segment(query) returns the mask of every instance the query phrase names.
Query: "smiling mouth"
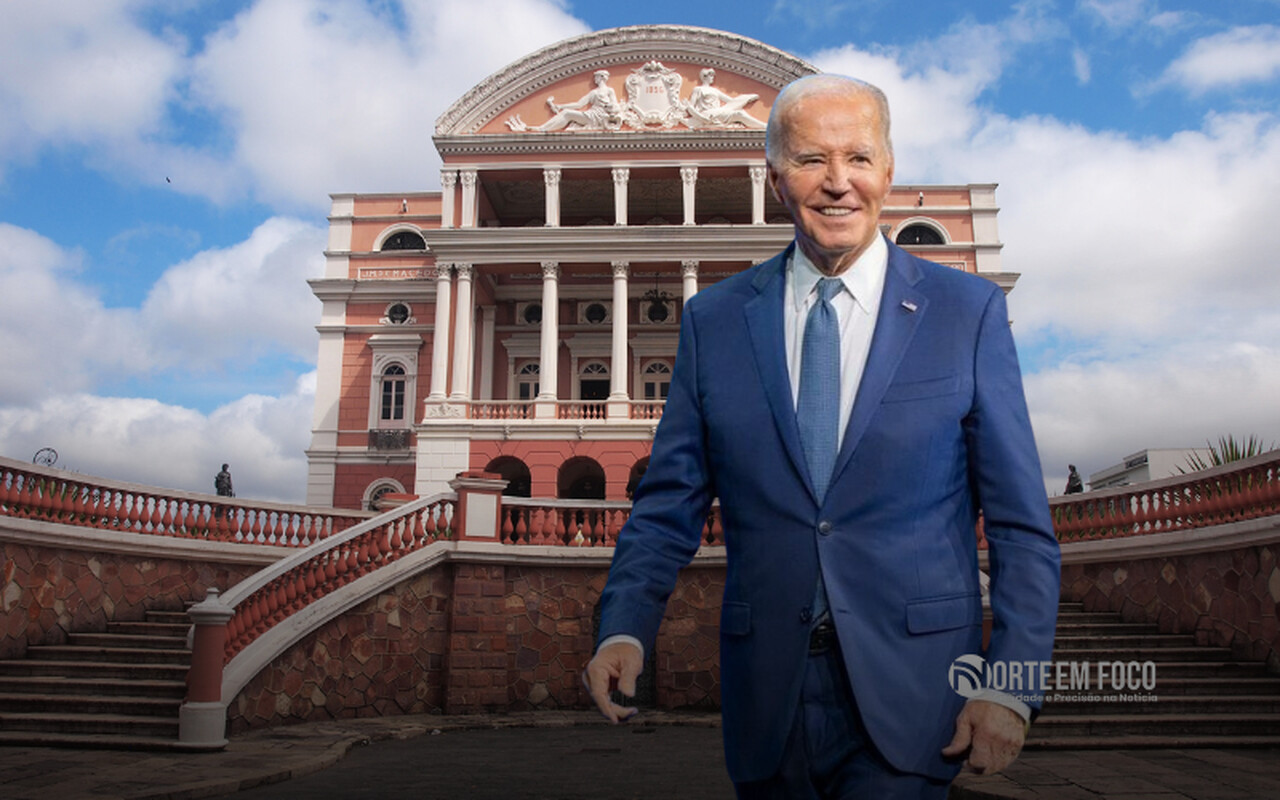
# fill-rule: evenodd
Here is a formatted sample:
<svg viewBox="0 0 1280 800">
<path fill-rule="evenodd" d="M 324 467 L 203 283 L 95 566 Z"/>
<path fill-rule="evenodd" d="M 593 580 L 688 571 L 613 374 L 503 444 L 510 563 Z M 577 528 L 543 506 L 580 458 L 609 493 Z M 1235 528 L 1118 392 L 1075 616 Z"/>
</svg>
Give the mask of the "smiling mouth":
<svg viewBox="0 0 1280 800">
<path fill-rule="evenodd" d="M 818 210 L 821 215 L 829 217 L 836 217 L 847 216 L 854 213 L 855 209 L 840 207 L 825 207 L 818 209 Z"/>
</svg>

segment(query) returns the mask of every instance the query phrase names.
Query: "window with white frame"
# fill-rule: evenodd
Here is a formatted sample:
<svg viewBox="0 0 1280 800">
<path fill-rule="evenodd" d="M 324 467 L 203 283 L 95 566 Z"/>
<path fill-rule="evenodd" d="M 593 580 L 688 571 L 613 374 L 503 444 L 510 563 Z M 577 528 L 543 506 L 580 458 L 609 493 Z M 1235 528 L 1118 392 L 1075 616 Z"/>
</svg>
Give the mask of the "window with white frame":
<svg viewBox="0 0 1280 800">
<path fill-rule="evenodd" d="M 380 400 L 380 413 L 379 418 L 381 422 L 402 422 L 405 418 L 406 374 L 403 366 L 396 364 L 391 364 L 384 369 L 382 374 Z"/>
<path fill-rule="evenodd" d="M 665 400 L 668 395 L 671 378 L 671 368 L 665 361 L 653 361 L 646 366 L 642 374 L 643 396 L 644 400 Z"/>
<path fill-rule="evenodd" d="M 536 398 L 540 388 L 539 384 L 540 372 L 538 363 L 532 362 L 521 367 L 517 374 L 517 384 L 518 400 L 532 400 Z"/>
</svg>

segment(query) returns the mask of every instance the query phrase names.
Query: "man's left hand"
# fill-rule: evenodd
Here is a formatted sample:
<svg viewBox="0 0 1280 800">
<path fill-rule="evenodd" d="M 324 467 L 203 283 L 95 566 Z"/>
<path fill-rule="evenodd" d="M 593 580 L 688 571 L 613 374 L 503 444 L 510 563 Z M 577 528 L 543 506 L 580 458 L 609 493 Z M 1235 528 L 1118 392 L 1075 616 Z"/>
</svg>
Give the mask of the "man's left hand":
<svg viewBox="0 0 1280 800">
<path fill-rule="evenodd" d="M 994 774 L 1004 769 L 1016 759 L 1023 745 L 1027 725 L 1016 712 L 1002 705 L 982 700 L 973 699 L 968 701 L 957 718 L 955 735 L 952 740 L 942 751 L 943 757 L 952 758 L 967 754 L 965 766 L 979 774 Z"/>
</svg>

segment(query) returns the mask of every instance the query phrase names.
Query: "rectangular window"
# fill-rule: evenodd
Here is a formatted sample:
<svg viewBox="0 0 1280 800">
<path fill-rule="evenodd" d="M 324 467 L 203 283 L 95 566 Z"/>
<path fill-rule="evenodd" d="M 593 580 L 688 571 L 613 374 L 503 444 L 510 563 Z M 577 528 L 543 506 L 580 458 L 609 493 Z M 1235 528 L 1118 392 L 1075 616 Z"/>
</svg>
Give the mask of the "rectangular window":
<svg viewBox="0 0 1280 800">
<path fill-rule="evenodd" d="M 383 380 L 382 389 L 381 420 L 404 420 L 405 390 L 405 380 Z"/>
</svg>

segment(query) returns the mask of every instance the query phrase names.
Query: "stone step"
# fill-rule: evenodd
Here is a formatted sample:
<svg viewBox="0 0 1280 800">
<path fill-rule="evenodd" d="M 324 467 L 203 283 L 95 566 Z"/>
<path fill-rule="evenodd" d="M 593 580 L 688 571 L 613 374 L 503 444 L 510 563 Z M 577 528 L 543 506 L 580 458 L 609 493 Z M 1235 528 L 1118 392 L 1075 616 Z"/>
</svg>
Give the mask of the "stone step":
<svg viewBox="0 0 1280 800">
<path fill-rule="evenodd" d="M 0 708 L 7 712 L 63 714 L 108 714 L 112 715 L 176 717 L 183 698 L 116 695 L 86 695 L 51 693 L 18 693 L 0 692 Z"/>
<path fill-rule="evenodd" d="M 1054 652 L 1054 661 L 1087 661 L 1094 663 L 1101 661 L 1141 662 L 1152 661 L 1157 663 L 1164 662 L 1226 662 L 1233 657 L 1229 648 L 1185 646 L 1158 647 L 1154 646 L 1126 648 L 1118 650 L 1107 647 L 1094 646 Z"/>
<path fill-rule="evenodd" d="M 1187 661 L 1156 659 L 1151 659 L 1156 665 L 1156 678 L 1158 682 L 1168 679 L 1219 679 L 1266 678 L 1270 675 L 1263 663 L 1219 660 L 1193 660 Z M 1097 670 L 1096 664 L 1101 660 L 1109 662 L 1119 660 L 1125 663 L 1136 660 L 1141 661 L 1147 658 L 1135 658 L 1128 654 L 1107 654 L 1105 659 L 1094 658 L 1082 658 L 1074 654 L 1062 660 L 1090 661 L 1092 678 L 1096 680 Z"/>
<path fill-rule="evenodd" d="M 190 626 L 190 622 L 176 623 L 148 622 L 137 621 L 133 622 L 112 622 L 107 624 L 107 633 L 112 633 L 125 635 L 179 637 L 185 639 Z"/>
<path fill-rule="evenodd" d="M 99 734 L 176 738 L 178 733 L 178 718 L 176 714 L 169 717 L 161 717 L 115 714 L 12 712 L 6 709 L 0 712 L 0 731 L 20 731 L 54 733 Z"/>
<path fill-rule="evenodd" d="M 57 676 L 91 680 L 104 679 L 174 680 L 185 681 L 189 666 L 182 664 L 144 663 L 56 660 L 52 661 L 29 658 L 0 661 L 0 677 L 11 676 Z"/>
<path fill-rule="evenodd" d="M 1189 648 L 1202 649 L 1197 647 L 1194 635 L 1183 635 L 1152 633 L 1116 635 L 1063 635 L 1060 630 L 1054 641 L 1054 651 L 1071 651 L 1095 649 L 1111 649 L 1121 656 L 1131 651 L 1155 648 Z"/>
<path fill-rule="evenodd" d="M 1154 713 L 1148 714 L 1083 714 L 1045 715 L 1037 719 L 1034 727 L 1037 738 L 1055 740 L 1064 737 L 1123 736 L 1275 736 L 1280 729 L 1280 714 L 1230 714 L 1212 713 L 1190 717 L 1173 714 Z"/>
<path fill-rule="evenodd" d="M 1118 614 L 1110 612 L 1080 612 L 1065 614 L 1060 611 L 1057 620 L 1058 624 L 1110 624 L 1124 622 Z"/>
<path fill-rule="evenodd" d="M 1064 623 L 1060 617 L 1056 629 L 1057 636 L 1084 636 L 1147 635 L 1159 633 L 1157 626 L 1142 623 L 1110 622 L 1080 623 Z"/>
<path fill-rule="evenodd" d="M 160 611 L 152 610 L 146 612 L 145 618 L 147 622 L 188 626 L 192 623 L 186 611 Z"/>
<path fill-rule="evenodd" d="M 152 650 L 187 650 L 187 643 L 185 633 L 180 636 L 166 636 L 151 634 L 128 634 L 113 632 L 106 633 L 71 633 L 68 638 L 68 644 L 72 646 L 104 648 L 108 649 L 133 648 Z"/>
<path fill-rule="evenodd" d="M 180 701 L 185 697 L 186 689 L 185 682 L 181 680 L 137 680 L 91 676 L 75 677 L 52 675 L 20 675 L 16 676 L 0 676 L 0 693 L 15 694 L 107 695 L 112 696 L 130 695 L 168 698 Z"/>
<path fill-rule="evenodd" d="M 1024 747 L 1028 750 L 1109 750 L 1206 748 L 1280 748 L 1280 735 L 1218 736 L 1154 735 L 1145 736 L 1129 735 L 1096 735 L 1080 737 L 1061 736 L 1050 739 L 1041 737 L 1037 734 L 1037 727 L 1033 726 Z"/>
<path fill-rule="evenodd" d="M 99 749 L 174 752 L 210 751 L 222 749 L 216 746 L 195 746 L 182 743 L 174 737 L 162 737 L 115 734 L 86 734 L 40 731 L 12 731 L 0 730 L 0 746 L 46 747 L 82 749 Z"/>
<path fill-rule="evenodd" d="M 116 647 L 61 645 L 43 645 L 28 648 L 27 654 L 29 658 L 42 661 L 69 661 L 80 662 L 89 661 L 119 663 L 190 664 L 191 652 L 185 649 L 146 649 L 139 647 Z"/>
<path fill-rule="evenodd" d="M 1128 693 L 1106 693 L 1079 691 L 1048 693 L 1040 719 L 1076 715 L 1099 715 L 1120 716 L 1157 714 L 1164 715 L 1219 715 L 1280 714 L 1280 694 L 1262 695 L 1173 695 L 1162 693 L 1157 685 L 1157 691 Z M 1078 700 L 1083 697 L 1098 698 L 1097 700 Z M 1155 698 L 1151 699 L 1123 699 L 1128 698 Z"/>
</svg>

